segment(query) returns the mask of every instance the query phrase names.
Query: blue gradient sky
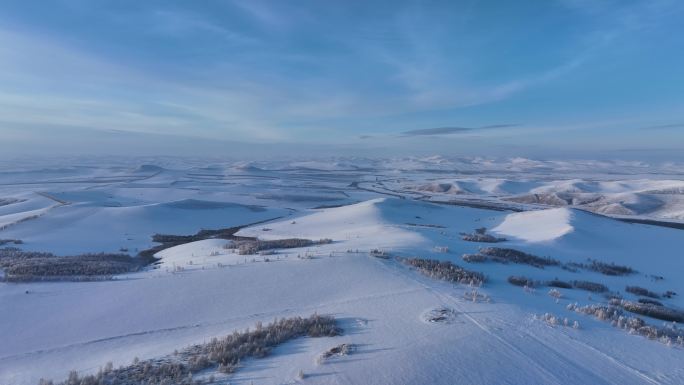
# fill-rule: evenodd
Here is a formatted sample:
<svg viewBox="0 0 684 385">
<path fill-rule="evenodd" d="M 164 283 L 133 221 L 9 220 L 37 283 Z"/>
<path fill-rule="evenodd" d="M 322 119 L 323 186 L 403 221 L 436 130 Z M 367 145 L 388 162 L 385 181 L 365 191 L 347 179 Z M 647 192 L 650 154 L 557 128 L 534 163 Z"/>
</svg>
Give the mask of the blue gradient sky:
<svg viewBox="0 0 684 385">
<path fill-rule="evenodd" d="M 100 1 L 86 0 L 22 1 L 4 0 L 0 12 L 0 152 L 111 151 L 114 138 L 119 153 L 142 140 L 156 143 L 145 151 L 164 151 L 164 143 L 182 143 L 182 152 L 192 153 L 208 142 L 288 143 L 299 150 L 307 143 L 329 144 L 331 149 L 365 149 L 369 151 L 459 154 L 548 156 L 562 154 L 589 157 L 594 154 L 656 154 L 666 157 L 684 153 L 684 2 L 676 0 L 379 1 Z"/>
</svg>

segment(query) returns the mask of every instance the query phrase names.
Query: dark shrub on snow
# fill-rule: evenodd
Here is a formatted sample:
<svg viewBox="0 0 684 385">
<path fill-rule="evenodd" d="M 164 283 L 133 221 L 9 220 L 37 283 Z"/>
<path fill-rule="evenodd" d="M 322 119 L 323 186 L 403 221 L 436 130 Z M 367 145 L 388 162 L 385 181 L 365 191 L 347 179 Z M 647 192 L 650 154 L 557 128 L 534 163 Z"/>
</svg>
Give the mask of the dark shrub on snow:
<svg viewBox="0 0 684 385">
<path fill-rule="evenodd" d="M 577 288 L 593 292 L 599 293 L 603 293 L 608 291 L 608 289 L 605 285 L 598 283 L 589 281 L 577 280 L 573 282 L 573 286 Z"/>
<path fill-rule="evenodd" d="M 547 257 L 540 257 L 517 250 L 508 248 L 488 247 L 480 249 L 479 253 L 486 256 L 495 261 L 503 263 L 512 263 L 529 265 L 540 268 L 544 268 L 546 266 L 556 266 L 560 265 L 560 261 Z"/>
<path fill-rule="evenodd" d="M 402 258 L 401 261 L 405 264 L 415 267 L 420 272 L 425 275 L 438 279 L 457 283 L 481 285 L 485 280 L 485 276 L 481 273 L 467 270 L 448 261 L 440 261 L 431 259 L 415 258 Z"/>
</svg>

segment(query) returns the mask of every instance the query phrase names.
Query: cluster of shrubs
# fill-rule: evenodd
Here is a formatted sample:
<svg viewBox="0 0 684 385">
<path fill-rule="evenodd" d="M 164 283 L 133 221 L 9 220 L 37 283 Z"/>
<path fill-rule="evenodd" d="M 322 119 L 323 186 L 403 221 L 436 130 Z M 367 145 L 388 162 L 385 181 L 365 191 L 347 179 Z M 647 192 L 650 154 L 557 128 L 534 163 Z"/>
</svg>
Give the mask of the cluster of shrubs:
<svg viewBox="0 0 684 385">
<path fill-rule="evenodd" d="M 39 217 L 44 214 L 35 214 L 37 215 L 32 215 L 24 217 L 14 222 L 10 222 L 0 226 L 0 231 L 5 230 L 12 226 L 35 219 L 39 218 Z"/>
<path fill-rule="evenodd" d="M 639 298 L 638 301 L 639 303 L 655 305 L 659 306 L 663 306 L 665 305 L 661 302 L 650 298 Z"/>
<path fill-rule="evenodd" d="M 678 322 L 680 323 L 684 322 L 684 311 L 679 310 L 666 307 L 661 304 L 660 305 L 652 303 L 636 302 L 620 299 L 611 300 L 611 304 L 622 307 L 624 309 L 630 312 L 666 321 Z"/>
<path fill-rule="evenodd" d="M 427 312 L 423 315 L 423 319 L 427 322 L 433 323 L 444 322 L 448 323 L 455 319 L 457 315 L 456 311 L 450 308 L 444 307 L 440 307 L 431 310 Z"/>
<path fill-rule="evenodd" d="M 431 259 L 417 258 L 400 258 L 403 263 L 414 267 L 421 273 L 430 277 L 455 283 L 470 284 L 479 286 L 485 282 L 485 277 L 482 273 L 467 270 L 448 261 L 440 261 Z"/>
<path fill-rule="evenodd" d="M 192 380 L 192 374 L 211 368 L 216 368 L 223 373 L 234 373 L 238 368 L 241 361 L 247 358 L 259 358 L 267 356 L 274 347 L 291 339 L 306 336 L 312 337 L 335 336 L 342 333 L 333 317 L 314 314 L 307 318 L 298 317 L 276 320 L 265 326 L 257 322 L 255 330 L 233 333 L 222 338 L 214 338 L 208 343 L 192 346 L 171 356 L 154 360 L 134 360 L 133 364 L 115 369 L 109 364 L 96 374 L 79 377 L 78 372 L 72 371 L 66 381 L 58 383 L 58 385 L 132 385 L 136 384 L 157 385 L 167 384 L 182 385 L 193 385 L 201 382 Z M 53 385 L 52 381 L 41 380 L 41 385 Z"/>
<path fill-rule="evenodd" d="M 334 347 L 322 353 L 319 357 L 317 361 L 320 364 L 325 363 L 325 361 L 331 358 L 335 357 L 346 356 L 352 353 L 356 348 L 356 346 L 352 344 L 346 344 L 346 343 Z"/>
<path fill-rule="evenodd" d="M 587 281 L 580 281 L 578 280 L 570 282 L 563 281 L 556 279 L 545 281 L 534 280 L 524 276 L 508 276 L 508 282 L 516 286 L 533 288 L 531 287 L 544 286 L 569 289 L 576 288 L 599 293 L 607 292 L 608 288 L 603 284 Z"/>
<path fill-rule="evenodd" d="M 469 255 L 468 260 L 473 261 L 479 259 L 482 261 L 490 260 L 501 263 L 512 263 L 529 265 L 540 268 L 544 268 L 546 266 L 556 266 L 560 265 L 560 261 L 547 257 L 540 257 L 517 250 L 508 248 L 486 247 L 479 250 L 480 257 L 473 257 Z"/>
<path fill-rule="evenodd" d="M 605 275 L 616 276 L 622 276 L 632 274 L 637 271 L 628 266 L 619 265 L 612 263 L 607 263 L 592 259 L 588 259 L 588 263 L 578 263 L 574 262 L 564 263 L 549 257 L 541 257 L 510 248 L 488 247 L 484 247 L 474 254 L 463 254 L 462 258 L 465 262 L 472 263 L 482 263 L 490 260 L 499 263 L 513 263 L 530 265 L 539 268 L 543 268 L 547 266 L 559 266 L 564 269 L 569 271 L 576 272 L 580 269 L 588 270 L 598 272 Z M 476 230 L 475 234 L 462 234 L 462 239 L 483 242 L 489 242 L 480 238 L 484 236 L 490 237 L 485 233 L 486 229 L 482 228 Z M 556 280 L 557 287 L 569 288 L 573 286 L 569 283 Z M 602 290 L 597 286 L 593 286 L 593 289 L 586 288 L 591 291 L 603 292 L 608 289 Z M 580 286 L 588 286 L 583 285 L 584 281 L 580 281 Z M 550 282 L 548 286 L 556 286 Z M 506 239 L 500 239 L 501 242 Z"/>
<path fill-rule="evenodd" d="M 600 283 L 582 280 L 576 280 L 572 282 L 573 287 L 592 292 L 599 293 L 603 293 L 608 292 L 608 287 Z"/>
<path fill-rule="evenodd" d="M 215 238 L 218 239 L 225 239 L 229 240 L 238 239 L 252 239 L 245 237 L 237 237 L 233 235 L 245 226 L 236 226 L 238 227 L 233 227 L 217 229 L 204 229 L 192 235 L 153 234 L 152 241 L 160 243 L 169 243 L 180 244 Z"/>
<path fill-rule="evenodd" d="M 377 249 L 371 249 L 370 251 L 370 255 L 374 257 L 384 259 L 388 259 L 390 258 L 390 254 L 387 252 L 383 250 Z"/>
<path fill-rule="evenodd" d="M 571 327 L 578 330 L 580 326 L 578 321 L 570 321 L 567 317 L 562 319 L 554 314 L 548 312 L 541 315 L 535 315 L 535 319 L 541 320 L 545 322 L 551 326 L 557 326 L 561 325 L 567 327 Z"/>
<path fill-rule="evenodd" d="M 461 233 L 461 239 L 465 241 L 476 242 L 492 243 L 503 242 L 507 240 L 506 238 L 496 237 L 490 234 L 486 233 L 487 228 L 484 227 L 476 229 L 474 233 Z"/>
<path fill-rule="evenodd" d="M 608 304 L 596 304 L 580 306 L 576 303 L 567 304 L 567 309 L 573 311 L 584 314 L 591 315 L 600 320 L 609 322 L 614 326 L 625 330 L 632 334 L 641 335 L 651 339 L 655 339 L 668 345 L 677 344 L 684 346 L 684 329 L 679 329 L 673 324 L 667 324 L 661 327 L 647 324 L 644 320 L 638 317 L 626 316 L 619 305 L 617 299 Z"/>
<path fill-rule="evenodd" d="M 21 281 L 67 279 L 86 279 L 90 277 L 106 278 L 115 275 L 139 270 L 143 265 L 141 260 L 125 254 L 110 254 L 106 253 L 86 254 L 71 256 L 57 256 L 51 253 L 43 252 L 24 251 L 17 248 L 5 248 L 0 250 L 0 266 L 5 272 L 5 281 Z"/>
<path fill-rule="evenodd" d="M 307 239 L 293 238 L 288 239 L 272 240 L 249 240 L 237 241 L 236 244 L 238 250 L 238 254 L 243 255 L 252 255 L 267 250 L 282 248 L 299 248 L 332 243 L 332 239 L 320 239 L 319 241 L 315 241 Z"/>
<path fill-rule="evenodd" d="M 14 244 L 16 245 L 23 244 L 23 241 L 18 239 L 0 239 L 0 246 L 8 244 Z"/>
<path fill-rule="evenodd" d="M 3 206 L 16 203 L 22 202 L 26 201 L 24 199 L 8 198 L 0 198 L 0 206 Z"/>
<path fill-rule="evenodd" d="M 657 299 L 660 298 L 660 295 L 649 290 L 645 288 L 637 286 L 626 286 L 626 292 L 627 292 L 640 296 L 648 297 Z"/>
<path fill-rule="evenodd" d="M 468 263 L 482 263 L 487 261 L 488 259 L 485 255 L 479 254 L 463 254 L 462 257 L 463 261 L 464 261 Z"/>
<path fill-rule="evenodd" d="M 537 286 L 538 282 L 526 277 L 522 276 L 509 276 L 507 280 L 513 285 L 523 287 L 533 287 Z"/>
<path fill-rule="evenodd" d="M 556 278 L 546 282 L 546 285 L 552 287 L 569 289 L 573 288 L 573 287 L 572 283 L 560 280 Z"/>
<path fill-rule="evenodd" d="M 611 263 L 607 263 L 592 259 L 588 259 L 588 263 L 579 263 L 573 262 L 566 264 L 567 269 L 576 271 L 577 268 L 588 270 L 611 276 L 623 276 L 632 274 L 637 272 L 628 266 L 618 265 Z"/>
</svg>

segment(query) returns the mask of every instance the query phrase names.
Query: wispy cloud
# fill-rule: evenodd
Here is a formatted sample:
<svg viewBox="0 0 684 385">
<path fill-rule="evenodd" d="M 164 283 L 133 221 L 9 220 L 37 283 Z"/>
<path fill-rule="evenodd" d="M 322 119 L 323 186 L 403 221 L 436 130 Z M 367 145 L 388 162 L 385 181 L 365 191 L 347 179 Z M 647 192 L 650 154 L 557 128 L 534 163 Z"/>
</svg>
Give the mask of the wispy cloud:
<svg viewBox="0 0 684 385">
<path fill-rule="evenodd" d="M 641 127 L 642 130 L 656 130 L 677 129 L 684 129 L 684 123 L 675 123 L 673 124 L 668 124 L 656 125 Z"/>
<path fill-rule="evenodd" d="M 417 129 L 405 131 L 400 134 L 403 136 L 421 136 L 442 135 L 446 135 L 463 133 L 490 129 L 505 128 L 515 127 L 520 126 L 517 124 L 498 124 L 494 125 L 490 125 L 477 127 L 439 127 L 433 128 Z"/>
</svg>

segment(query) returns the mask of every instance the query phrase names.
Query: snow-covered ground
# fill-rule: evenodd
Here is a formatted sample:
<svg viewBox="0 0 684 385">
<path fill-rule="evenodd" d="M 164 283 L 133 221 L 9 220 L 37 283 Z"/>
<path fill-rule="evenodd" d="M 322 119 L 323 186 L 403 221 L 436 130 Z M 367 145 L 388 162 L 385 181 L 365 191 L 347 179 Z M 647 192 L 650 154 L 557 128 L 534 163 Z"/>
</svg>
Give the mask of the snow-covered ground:
<svg viewBox="0 0 684 385">
<path fill-rule="evenodd" d="M 585 211 L 573 204 L 550 208 L 543 204 L 519 203 L 523 213 L 440 203 L 464 196 L 474 202 L 506 202 L 501 198 L 549 192 L 577 192 L 590 194 L 670 197 L 675 219 L 683 182 L 673 165 L 661 165 L 657 173 L 641 164 L 541 162 L 521 159 L 499 163 L 482 159 L 458 160 L 435 157 L 423 159 L 309 161 L 199 164 L 166 159 L 153 165 L 122 164 L 7 171 L 0 173 L 0 230 L 0 239 L 22 239 L 21 248 L 65 254 L 126 250 L 131 254 L 154 245 L 150 237 L 156 233 L 190 235 L 200 230 L 246 225 L 237 235 L 267 240 L 289 238 L 332 239 L 332 243 L 297 249 L 281 249 L 270 255 L 238 255 L 229 240 L 207 239 L 175 246 L 157 253 L 160 263 L 144 271 L 121 275 L 110 281 L 0 283 L 0 384 L 36 384 L 40 378 L 64 379 L 71 369 L 91 374 L 110 361 L 116 366 L 130 364 L 134 360 L 166 356 L 178 349 L 274 319 L 317 312 L 336 316 L 345 332 L 337 337 L 296 339 L 279 346 L 268 358 L 246 360 L 238 371 L 225 380 L 233 384 L 394 384 L 398 383 L 487 384 L 684 384 L 684 347 L 665 345 L 565 308 L 569 303 L 598 304 L 608 301 L 601 295 L 575 289 L 560 289 L 561 299 L 547 295 L 549 288 L 525 289 L 507 283 L 509 275 L 523 275 L 535 280 L 596 281 L 634 301 L 637 297 L 624 292 L 627 285 L 638 285 L 659 293 L 672 290 L 680 295 L 659 299 L 668 307 L 683 309 L 684 231 L 676 228 L 628 223 Z M 627 276 L 608 276 L 587 270 L 571 271 L 554 265 L 541 269 L 526 265 L 464 262 L 460 256 L 486 246 L 507 247 L 568 262 L 587 262 L 587 258 L 629 266 L 638 272 Z M 482 288 L 445 283 L 425 276 L 395 260 L 370 257 L 370 249 L 381 249 L 393 256 L 430 258 L 449 261 L 488 276 Z M 463 241 L 459 234 L 483 227 L 508 241 L 490 244 Z M 319 354 L 344 342 L 357 346 L 351 355 L 317 363 Z M 545 313 L 580 324 L 579 328 L 551 325 L 538 317 Z M 450 309 L 448 322 L 428 322 L 425 315 L 440 309 Z M 557 176 L 585 170 L 587 175 L 560 180 Z M 451 185 L 430 190 L 416 187 L 436 184 Z M 469 296 L 474 289 L 480 294 L 474 302 Z M 656 326 L 664 322 L 642 317 Z"/>
</svg>

